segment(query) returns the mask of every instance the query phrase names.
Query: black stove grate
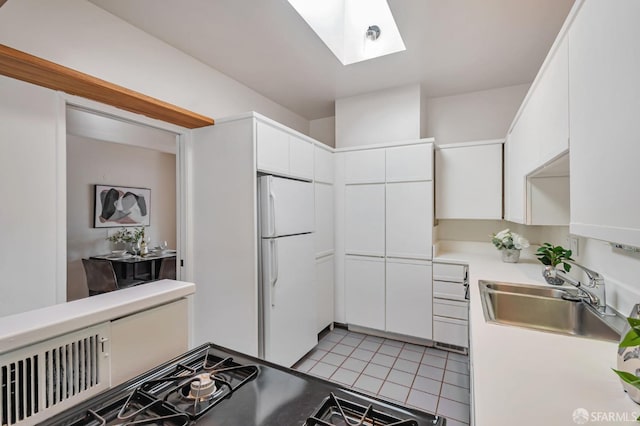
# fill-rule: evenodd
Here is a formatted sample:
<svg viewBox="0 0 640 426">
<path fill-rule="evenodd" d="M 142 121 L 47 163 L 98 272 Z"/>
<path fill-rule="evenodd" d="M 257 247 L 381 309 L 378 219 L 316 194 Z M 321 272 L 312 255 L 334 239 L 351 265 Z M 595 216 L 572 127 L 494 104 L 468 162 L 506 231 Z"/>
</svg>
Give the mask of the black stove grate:
<svg viewBox="0 0 640 426">
<path fill-rule="evenodd" d="M 403 420 L 385 413 L 379 410 L 374 409 L 372 405 L 365 406 L 343 399 L 339 399 L 332 392 L 329 397 L 325 399 L 322 405 L 313 416 L 308 418 L 303 426 L 419 426 L 415 420 Z"/>
</svg>

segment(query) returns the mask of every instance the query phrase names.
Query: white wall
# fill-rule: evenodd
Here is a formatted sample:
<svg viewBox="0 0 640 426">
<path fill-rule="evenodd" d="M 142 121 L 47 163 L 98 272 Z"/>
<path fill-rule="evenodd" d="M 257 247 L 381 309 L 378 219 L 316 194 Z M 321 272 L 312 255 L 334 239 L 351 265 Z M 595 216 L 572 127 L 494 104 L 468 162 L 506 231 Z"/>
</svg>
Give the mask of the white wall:
<svg viewBox="0 0 640 426">
<path fill-rule="evenodd" d="M 414 84 L 396 88 L 378 91 L 356 96 L 337 99 L 335 103 L 335 147 L 340 148 L 388 142 L 420 139 L 420 124 L 421 90 L 419 84 Z"/>
<path fill-rule="evenodd" d="M 254 110 L 306 134 L 309 130 L 309 121 L 236 81 L 84 0 L 59 0 L 53 1 L 31 0 L 15 0 L 6 3 L 0 10 L 0 43 L 179 106 L 210 117 L 217 118 Z M 212 48 L 219 42 L 230 42 L 222 40 L 211 40 Z M 175 24 L 182 25 L 177 16 Z"/>
<path fill-rule="evenodd" d="M 335 147 L 335 117 L 334 116 L 313 120 L 311 120 L 309 124 L 309 136 L 331 147 Z"/>
<path fill-rule="evenodd" d="M 423 137 L 435 137 L 437 143 L 441 144 L 479 140 L 504 138 L 507 134 L 509 127 L 529 88 L 529 84 L 514 86 L 436 98 L 427 98 L 424 107 L 426 118 L 426 133 Z"/>
<path fill-rule="evenodd" d="M 170 247 L 176 247 L 176 155 L 154 150 L 68 135 L 67 144 L 67 301 L 89 296 L 81 259 L 96 255 L 107 253 L 112 249 L 111 244 L 105 238 L 115 230 L 108 228 L 93 228 L 94 198 L 94 184 L 102 184 L 147 188 L 151 189 L 151 204 L 149 208 L 151 223 L 146 233 L 153 243 L 165 239 Z"/>
<path fill-rule="evenodd" d="M 56 162 L 57 151 L 56 138 L 57 116 L 59 103 L 55 92 L 5 77 L 0 76 L 0 162 L 0 198 L 2 204 L 0 214 L 0 317 L 51 305 L 57 302 L 56 273 L 58 243 L 56 231 L 58 222 L 56 177 L 59 171 Z M 18 91 L 21 96 L 14 96 Z"/>
</svg>

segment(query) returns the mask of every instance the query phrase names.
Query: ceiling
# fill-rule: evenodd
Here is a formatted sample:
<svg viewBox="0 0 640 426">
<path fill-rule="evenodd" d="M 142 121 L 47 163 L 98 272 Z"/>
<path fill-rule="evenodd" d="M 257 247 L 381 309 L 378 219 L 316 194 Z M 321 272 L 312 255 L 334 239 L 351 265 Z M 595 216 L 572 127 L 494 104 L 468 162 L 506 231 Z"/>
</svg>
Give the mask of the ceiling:
<svg viewBox="0 0 640 426">
<path fill-rule="evenodd" d="M 571 7 L 573 0 L 389 0 L 389 4 L 405 43 L 406 51 L 346 66 L 342 65 L 286 0 L 90 0 L 91 2 L 194 57 L 308 119 L 316 119 L 334 115 L 334 99 L 407 84 L 420 83 L 424 94 L 429 97 L 444 96 L 532 82 Z"/>
</svg>

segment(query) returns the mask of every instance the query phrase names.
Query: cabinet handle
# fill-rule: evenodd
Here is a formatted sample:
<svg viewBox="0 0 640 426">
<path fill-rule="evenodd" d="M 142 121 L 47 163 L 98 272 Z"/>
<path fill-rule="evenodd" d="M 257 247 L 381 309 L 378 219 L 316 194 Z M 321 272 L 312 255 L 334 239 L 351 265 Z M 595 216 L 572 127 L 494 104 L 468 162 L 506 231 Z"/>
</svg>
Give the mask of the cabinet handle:
<svg viewBox="0 0 640 426">
<path fill-rule="evenodd" d="M 275 288 L 278 278 L 279 273 L 278 268 L 278 251 L 277 242 L 275 239 L 271 239 L 270 244 L 271 244 L 272 264 L 272 270 L 273 276 L 271 280 L 271 303 L 272 307 L 275 307 Z"/>
<path fill-rule="evenodd" d="M 273 237 L 274 236 L 276 235 L 275 206 L 276 198 L 274 193 L 271 188 L 271 184 L 269 187 L 269 191 L 270 213 L 270 231 L 269 235 Z"/>
</svg>

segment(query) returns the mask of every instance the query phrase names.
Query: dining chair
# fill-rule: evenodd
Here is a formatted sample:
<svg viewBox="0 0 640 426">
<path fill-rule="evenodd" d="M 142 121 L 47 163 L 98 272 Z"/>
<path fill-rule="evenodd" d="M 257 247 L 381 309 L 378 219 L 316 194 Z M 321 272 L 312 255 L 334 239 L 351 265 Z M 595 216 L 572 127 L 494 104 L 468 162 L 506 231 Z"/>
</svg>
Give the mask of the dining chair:
<svg viewBox="0 0 640 426">
<path fill-rule="evenodd" d="M 158 275 L 158 280 L 165 279 L 169 279 L 176 280 L 176 257 L 172 258 L 168 258 L 162 259 Z"/>
<path fill-rule="evenodd" d="M 83 265 L 85 272 L 87 284 L 89 291 L 89 296 L 105 293 L 132 286 L 142 283 L 144 281 L 133 281 L 127 282 L 125 286 L 121 283 L 119 284 L 112 264 L 109 260 L 89 259 L 82 259 Z"/>
</svg>

